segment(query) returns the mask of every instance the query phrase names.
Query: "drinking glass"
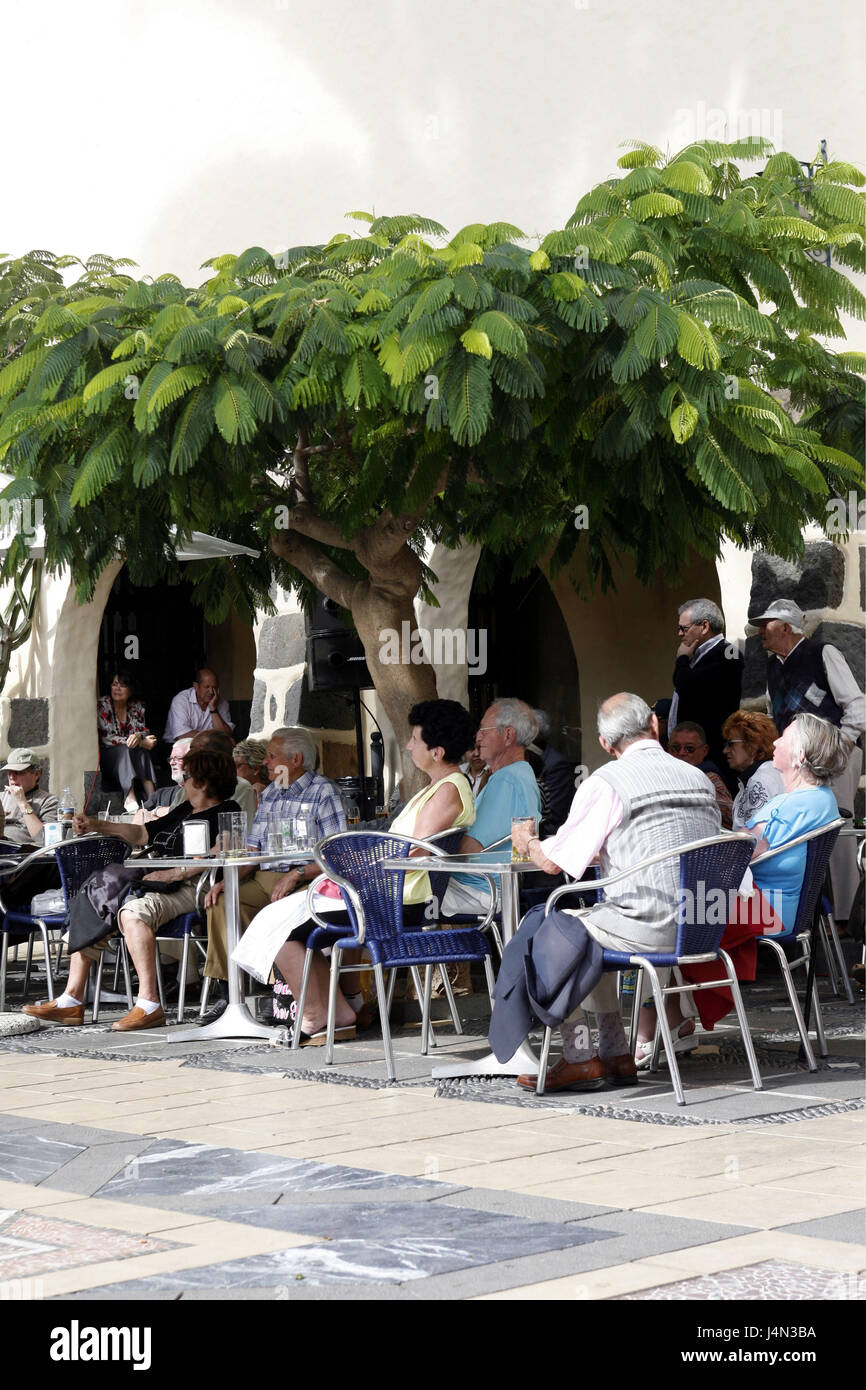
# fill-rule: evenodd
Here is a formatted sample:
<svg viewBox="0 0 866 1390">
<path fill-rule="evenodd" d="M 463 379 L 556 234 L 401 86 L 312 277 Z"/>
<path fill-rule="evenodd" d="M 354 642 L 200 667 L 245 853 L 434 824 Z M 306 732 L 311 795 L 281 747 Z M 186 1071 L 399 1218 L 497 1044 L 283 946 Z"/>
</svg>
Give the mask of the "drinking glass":
<svg viewBox="0 0 866 1390">
<path fill-rule="evenodd" d="M 512 833 L 516 827 L 530 827 L 530 836 L 534 837 L 537 833 L 536 819 L 533 817 L 512 817 Z M 516 846 L 512 845 L 512 849 L 511 858 L 512 862 L 531 862 L 531 857 L 529 853 L 521 854 L 518 850 Z"/>
<path fill-rule="evenodd" d="M 245 812 L 227 812 L 219 814 L 219 841 L 221 852 L 226 856 L 232 858 L 243 857 L 247 851 L 246 837 L 247 821 Z"/>
</svg>

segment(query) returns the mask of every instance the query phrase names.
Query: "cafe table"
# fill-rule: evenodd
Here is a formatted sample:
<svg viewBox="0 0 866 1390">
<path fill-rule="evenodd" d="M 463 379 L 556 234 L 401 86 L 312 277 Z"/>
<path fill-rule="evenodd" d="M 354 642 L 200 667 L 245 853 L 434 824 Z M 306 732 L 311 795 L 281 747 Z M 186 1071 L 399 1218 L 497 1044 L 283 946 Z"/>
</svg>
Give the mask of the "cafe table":
<svg viewBox="0 0 866 1390">
<path fill-rule="evenodd" d="M 170 1029 L 164 1038 L 168 1043 L 222 1039 L 259 1039 L 271 1041 L 276 1037 L 274 1028 L 256 1021 L 247 1008 L 242 991 L 242 971 L 232 962 L 232 954 L 240 940 L 239 870 L 244 867 L 278 863 L 282 866 L 310 862 L 312 851 L 305 851 L 257 854 L 247 853 L 237 856 L 216 854 L 188 857 L 161 857 L 152 863 L 158 869 L 174 867 L 204 871 L 223 868 L 224 883 L 229 1002 L 221 1016 L 212 1023 L 202 1026 L 196 1024 Z"/>
<path fill-rule="evenodd" d="M 530 860 L 514 861 L 510 856 L 491 861 L 481 854 L 452 855 L 386 859 L 382 861 L 382 867 L 396 871 L 423 870 L 436 873 L 488 874 L 499 881 L 501 904 L 501 923 L 503 944 L 507 945 L 517 931 L 520 919 L 519 896 L 519 879 L 522 874 L 539 872 L 538 866 Z M 474 1075 L 507 1076 L 528 1074 L 537 1075 L 538 1059 L 525 1041 L 510 1059 L 500 1063 L 491 1051 L 471 1062 L 457 1062 L 433 1068 L 432 1075 L 435 1079 L 465 1077 Z"/>
</svg>

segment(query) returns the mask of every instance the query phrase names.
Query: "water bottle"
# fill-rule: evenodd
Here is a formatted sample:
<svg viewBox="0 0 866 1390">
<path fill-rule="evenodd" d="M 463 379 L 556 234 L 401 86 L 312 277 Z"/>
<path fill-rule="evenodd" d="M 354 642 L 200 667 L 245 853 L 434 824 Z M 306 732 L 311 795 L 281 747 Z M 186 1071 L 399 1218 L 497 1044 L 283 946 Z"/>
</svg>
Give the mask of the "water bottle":
<svg viewBox="0 0 866 1390">
<path fill-rule="evenodd" d="M 312 804 L 304 803 L 299 807 L 299 813 L 295 819 L 295 836 L 297 843 L 297 849 L 306 851 L 312 847 L 313 839 Z"/>
<path fill-rule="evenodd" d="M 76 811 L 75 798 L 71 787 L 65 786 L 59 800 L 58 816 L 63 827 L 63 838 L 68 837 L 72 832 L 72 822 Z"/>
</svg>

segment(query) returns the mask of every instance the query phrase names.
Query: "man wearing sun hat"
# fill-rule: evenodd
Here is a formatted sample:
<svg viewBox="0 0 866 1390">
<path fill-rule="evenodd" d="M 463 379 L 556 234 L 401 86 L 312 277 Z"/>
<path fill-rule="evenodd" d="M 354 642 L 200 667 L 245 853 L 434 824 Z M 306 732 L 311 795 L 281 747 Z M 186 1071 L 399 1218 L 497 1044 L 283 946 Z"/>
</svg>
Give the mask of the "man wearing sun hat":
<svg viewBox="0 0 866 1390">
<path fill-rule="evenodd" d="M 31 748 L 12 749 L 2 771 L 7 773 L 7 784 L 0 797 L 5 818 L 4 838 L 18 844 L 42 845 L 44 822 L 57 820 L 58 796 L 38 790 L 42 768 L 40 761 Z"/>
<path fill-rule="evenodd" d="M 866 728 L 866 701 L 843 655 L 836 647 L 804 636 L 805 614 L 793 600 L 776 599 L 760 614 L 750 617 L 748 622 L 759 629 L 764 649 L 769 654 L 767 676 L 767 711 L 781 734 L 798 713 L 805 711 L 827 720 L 838 727 L 850 747 L 848 768 L 830 784 L 841 809 L 852 811 L 861 771 L 862 753 L 856 745 Z M 841 839 L 831 857 L 830 868 L 837 918 L 847 920 L 857 881 L 854 840 Z"/>
</svg>

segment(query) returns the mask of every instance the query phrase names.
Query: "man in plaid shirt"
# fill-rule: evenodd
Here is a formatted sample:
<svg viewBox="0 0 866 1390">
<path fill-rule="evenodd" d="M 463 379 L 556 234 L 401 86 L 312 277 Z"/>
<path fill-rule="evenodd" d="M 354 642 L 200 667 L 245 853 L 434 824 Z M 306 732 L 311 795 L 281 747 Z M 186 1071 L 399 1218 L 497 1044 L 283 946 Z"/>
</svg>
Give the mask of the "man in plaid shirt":
<svg viewBox="0 0 866 1390">
<path fill-rule="evenodd" d="M 262 793 L 248 840 L 251 852 L 264 852 L 267 847 L 269 816 L 276 815 L 283 819 L 296 819 L 302 805 L 310 807 L 311 839 L 315 843 L 326 836 L 347 829 L 345 813 L 337 785 L 315 770 L 316 746 L 308 731 L 300 727 L 277 729 L 269 738 L 265 763 L 273 779 Z M 281 873 L 277 865 L 248 866 L 239 870 L 241 927 L 244 931 L 256 913 L 269 903 L 306 888 L 307 884 L 322 872 L 313 860 L 309 864 L 293 866 L 287 873 Z M 208 952 L 205 968 L 206 977 L 227 980 L 226 929 L 222 882 L 217 882 L 207 895 Z"/>
</svg>

